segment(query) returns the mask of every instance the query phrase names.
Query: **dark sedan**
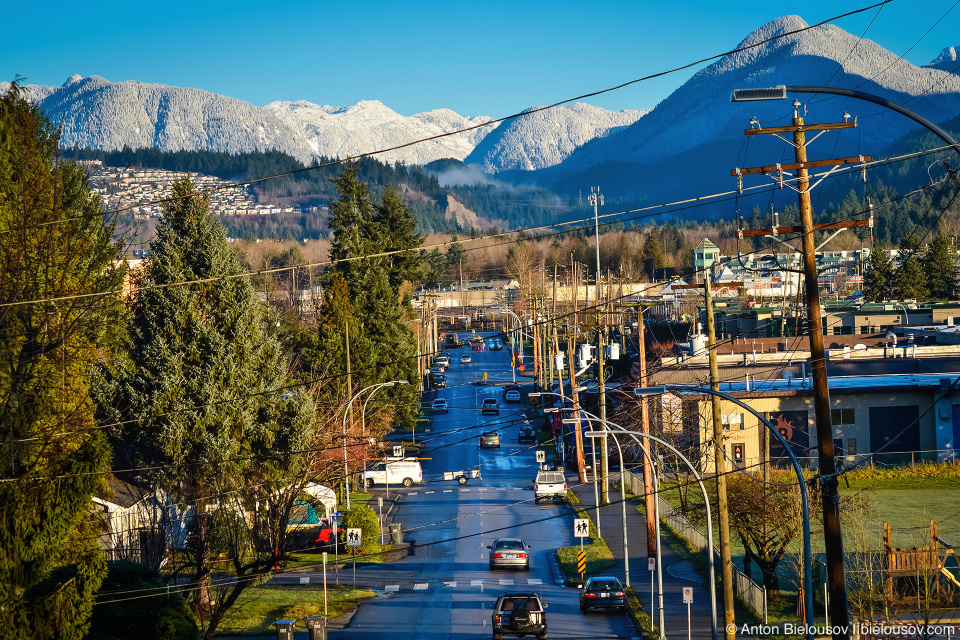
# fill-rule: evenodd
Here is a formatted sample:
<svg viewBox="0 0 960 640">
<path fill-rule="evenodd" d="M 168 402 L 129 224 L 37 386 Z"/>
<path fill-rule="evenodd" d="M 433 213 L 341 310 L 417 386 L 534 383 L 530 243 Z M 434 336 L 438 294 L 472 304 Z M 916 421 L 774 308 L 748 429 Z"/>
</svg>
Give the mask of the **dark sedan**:
<svg viewBox="0 0 960 640">
<path fill-rule="evenodd" d="M 592 577 L 581 587 L 580 600 L 580 608 L 585 614 L 594 609 L 616 609 L 622 613 L 626 613 L 627 605 L 625 589 L 616 577 Z"/>
</svg>

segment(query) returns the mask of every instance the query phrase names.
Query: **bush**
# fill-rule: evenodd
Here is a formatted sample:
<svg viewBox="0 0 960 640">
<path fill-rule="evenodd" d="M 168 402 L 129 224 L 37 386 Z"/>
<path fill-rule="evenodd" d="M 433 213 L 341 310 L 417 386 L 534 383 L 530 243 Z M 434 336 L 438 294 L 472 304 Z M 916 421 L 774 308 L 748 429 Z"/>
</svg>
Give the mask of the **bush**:
<svg viewBox="0 0 960 640">
<path fill-rule="evenodd" d="M 358 553 L 370 553 L 379 550 L 380 526 L 378 517 L 374 510 L 366 506 L 354 506 L 343 514 L 340 533 L 342 543 L 346 546 L 348 529 L 353 528 L 360 528 L 362 533 L 361 545 L 355 548 Z"/>
<path fill-rule="evenodd" d="M 98 593 L 87 638 L 101 640 L 126 640 L 133 637 L 139 640 L 194 640 L 200 637 L 198 628 L 191 612 L 182 596 L 176 590 L 166 594 L 166 584 L 158 572 L 151 568 L 125 560 L 108 562 L 108 575 L 104 580 Z M 131 597 L 131 592 L 137 595 L 152 594 L 151 597 Z M 118 593 L 113 598 L 110 593 Z"/>
</svg>

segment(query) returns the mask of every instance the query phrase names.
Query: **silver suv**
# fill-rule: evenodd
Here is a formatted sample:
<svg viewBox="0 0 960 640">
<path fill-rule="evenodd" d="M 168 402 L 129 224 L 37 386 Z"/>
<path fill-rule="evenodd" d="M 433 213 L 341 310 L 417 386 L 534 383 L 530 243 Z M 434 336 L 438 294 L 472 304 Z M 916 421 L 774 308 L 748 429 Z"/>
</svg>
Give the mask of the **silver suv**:
<svg viewBox="0 0 960 640">
<path fill-rule="evenodd" d="M 493 619 L 493 640 L 500 640 L 506 635 L 521 637 L 534 634 L 539 640 L 544 640 L 547 635 L 547 622 L 545 612 L 546 604 L 543 604 L 538 594 L 530 592 L 521 592 L 517 593 L 505 593 L 499 596 L 494 606 Z"/>
</svg>

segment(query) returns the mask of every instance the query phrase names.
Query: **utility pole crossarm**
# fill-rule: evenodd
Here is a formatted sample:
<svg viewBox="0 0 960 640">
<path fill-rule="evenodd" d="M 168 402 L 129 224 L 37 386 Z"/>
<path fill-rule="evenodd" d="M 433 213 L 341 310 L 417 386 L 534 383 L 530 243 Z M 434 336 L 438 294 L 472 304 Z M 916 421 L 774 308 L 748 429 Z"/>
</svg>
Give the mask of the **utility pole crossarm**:
<svg viewBox="0 0 960 640">
<path fill-rule="evenodd" d="M 803 226 L 782 226 L 775 229 L 766 229 L 744 230 L 742 233 L 744 237 L 755 237 L 775 235 L 790 233 L 803 233 Z M 873 225 L 869 218 L 864 220 L 855 220 L 816 224 L 813 228 L 817 231 L 845 229 L 847 228 L 866 227 Z"/>
<path fill-rule="evenodd" d="M 834 123 L 808 124 L 792 125 L 778 127 L 756 128 L 750 128 L 744 130 L 745 135 L 788 133 L 811 131 L 819 130 L 820 131 L 844 129 L 857 127 L 855 122 L 836 122 Z"/>
<path fill-rule="evenodd" d="M 872 156 L 861 156 L 833 159 L 810 161 L 799 163 L 785 163 L 748 168 L 734 169 L 730 171 L 731 176 L 744 175 L 778 173 L 782 171 L 788 171 L 800 169 L 851 164 L 861 164 L 865 162 L 870 162 L 873 160 Z M 762 133 L 769 133 L 769 130 L 763 130 Z M 757 132 L 758 130 L 747 130 Z"/>
</svg>

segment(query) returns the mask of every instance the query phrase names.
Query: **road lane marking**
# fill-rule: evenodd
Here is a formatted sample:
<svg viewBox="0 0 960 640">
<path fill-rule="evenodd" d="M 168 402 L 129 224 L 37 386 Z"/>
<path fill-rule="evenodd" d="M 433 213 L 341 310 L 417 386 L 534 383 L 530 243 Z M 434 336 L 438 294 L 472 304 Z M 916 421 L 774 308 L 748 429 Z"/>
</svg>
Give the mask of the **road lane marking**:
<svg viewBox="0 0 960 640">
<path fill-rule="evenodd" d="M 436 492 L 434 491 L 426 491 L 425 490 L 424 495 L 428 495 L 433 494 Z"/>
<path fill-rule="evenodd" d="M 385 592 L 398 592 L 400 587 L 398 586 L 400 585 L 386 585 L 384 589 Z"/>
<path fill-rule="evenodd" d="M 476 578 L 475 580 L 471 580 L 471 586 L 475 587 L 478 586 L 482 586 L 484 581 L 481 579 L 477 580 Z"/>
<path fill-rule="evenodd" d="M 514 585 L 514 581 L 513 579 L 505 578 L 501 578 L 498 583 L 502 586 L 510 586 Z"/>
<path fill-rule="evenodd" d="M 459 491 L 464 492 L 468 492 L 471 490 L 467 488 L 466 489 L 462 489 Z"/>
<path fill-rule="evenodd" d="M 407 494 L 409 498 L 410 497 L 418 495 L 418 492 L 411 492 Z"/>
<path fill-rule="evenodd" d="M 530 585 L 538 585 L 542 584 L 542 579 L 531 578 L 526 581 Z"/>
<path fill-rule="evenodd" d="M 454 490 L 451 489 L 447 489 L 449 490 L 443 490 L 443 493 L 450 493 Z"/>
<path fill-rule="evenodd" d="M 452 588 L 456 588 L 457 586 L 457 582 L 455 581 L 444 581 L 445 586 Z"/>
<path fill-rule="evenodd" d="M 424 590 L 428 589 L 429 584 L 427 583 L 418 583 L 414 585 L 414 590 Z"/>
</svg>

